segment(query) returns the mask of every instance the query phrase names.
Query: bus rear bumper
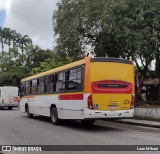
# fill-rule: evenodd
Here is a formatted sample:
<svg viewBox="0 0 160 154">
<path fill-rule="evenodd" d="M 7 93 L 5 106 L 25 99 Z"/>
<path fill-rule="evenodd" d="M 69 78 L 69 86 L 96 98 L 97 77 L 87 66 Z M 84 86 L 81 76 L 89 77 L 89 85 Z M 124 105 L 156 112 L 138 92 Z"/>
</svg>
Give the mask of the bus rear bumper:
<svg viewBox="0 0 160 154">
<path fill-rule="evenodd" d="M 107 111 L 95 110 L 91 110 L 86 108 L 85 110 L 84 108 L 84 119 L 103 119 L 107 118 L 105 119 L 114 118 L 128 118 L 133 117 L 134 113 L 134 109 L 126 110 Z"/>
<path fill-rule="evenodd" d="M 0 103 L 0 107 L 19 107 L 19 104 L 15 103 L 17 104 L 5 103 Z"/>
</svg>

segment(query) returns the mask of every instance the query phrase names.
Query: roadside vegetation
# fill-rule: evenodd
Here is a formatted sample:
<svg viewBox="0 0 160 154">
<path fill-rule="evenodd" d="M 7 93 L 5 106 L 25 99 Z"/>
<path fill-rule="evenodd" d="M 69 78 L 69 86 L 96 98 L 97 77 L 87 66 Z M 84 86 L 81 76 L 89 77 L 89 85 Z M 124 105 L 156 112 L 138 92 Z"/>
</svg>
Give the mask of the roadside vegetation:
<svg viewBox="0 0 160 154">
<path fill-rule="evenodd" d="M 5 85 L 18 85 L 21 78 L 22 78 L 31 74 L 36 73 L 69 63 L 83 58 L 87 53 L 99 57 L 108 57 L 125 58 L 134 61 L 135 65 L 136 79 L 136 95 L 138 100 L 142 100 L 141 93 L 141 88 L 145 79 L 150 77 L 153 78 L 160 78 L 160 1 L 158 0 L 103 0 L 94 1 L 88 0 L 59 0 L 57 7 L 53 14 L 53 28 L 55 32 L 56 46 L 51 50 L 44 50 L 37 46 L 33 45 L 31 40 L 28 35 L 22 35 L 8 28 L 0 28 L 0 42 L 1 46 L 0 65 L 0 86 Z M 150 68 L 154 66 L 154 70 Z"/>
</svg>

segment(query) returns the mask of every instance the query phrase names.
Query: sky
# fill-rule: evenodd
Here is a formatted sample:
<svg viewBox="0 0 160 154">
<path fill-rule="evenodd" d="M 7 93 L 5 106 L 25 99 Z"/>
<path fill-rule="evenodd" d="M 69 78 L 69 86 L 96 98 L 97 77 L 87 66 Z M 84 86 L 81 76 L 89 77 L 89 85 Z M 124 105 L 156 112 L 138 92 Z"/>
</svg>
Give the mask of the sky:
<svg viewBox="0 0 160 154">
<path fill-rule="evenodd" d="M 1 10 L 0 11 L 0 26 L 3 26 L 5 15 L 5 11 Z"/>
<path fill-rule="evenodd" d="M 0 0 L 0 26 L 3 27 L 8 27 L 12 29 L 17 31 L 17 33 L 21 33 L 23 35 L 27 35 L 33 40 L 33 44 L 39 46 L 43 49 L 51 49 L 53 48 L 55 44 L 54 33 L 52 23 L 52 18 L 53 12 L 56 8 L 56 4 L 58 0 Z"/>
</svg>

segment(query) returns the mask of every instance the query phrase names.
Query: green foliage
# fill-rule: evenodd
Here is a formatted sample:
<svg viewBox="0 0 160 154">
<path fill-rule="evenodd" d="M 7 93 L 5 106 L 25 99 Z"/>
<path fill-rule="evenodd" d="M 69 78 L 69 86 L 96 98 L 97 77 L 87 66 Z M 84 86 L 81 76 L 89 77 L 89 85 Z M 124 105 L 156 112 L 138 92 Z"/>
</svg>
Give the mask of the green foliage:
<svg viewBox="0 0 160 154">
<path fill-rule="evenodd" d="M 52 52 L 50 56 L 51 57 L 47 59 L 43 62 L 41 62 L 39 67 L 35 67 L 33 70 L 33 72 L 38 73 L 52 69 L 56 68 L 60 66 L 62 66 L 66 64 L 70 63 L 74 61 L 75 60 L 70 57 L 65 55 L 65 57 L 63 53 Z"/>
<path fill-rule="evenodd" d="M 96 1 L 88 0 L 60 0 L 58 4 L 58 9 L 54 12 L 53 17 L 53 25 L 57 39 L 56 51 L 65 55 L 72 57 L 72 59 L 80 59 L 88 52 L 94 52 L 97 57 L 120 57 L 129 59 L 131 58 L 135 62 L 137 74 L 136 79 L 138 79 L 137 95 L 141 97 L 141 87 L 143 83 L 143 80 L 151 75 L 155 77 L 160 77 L 160 0 L 100 0 Z M 156 69 L 154 73 L 150 70 L 151 62 L 155 60 Z M 89 46 L 90 50 L 87 50 Z"/>
<path fill-rule="evenodd" d="M 28 76 L 33 74 L 33 73 L 32 69 L 41 65 L 47 60 L 53 59 L 53 51 L 49 50 L 42 50 L 40 47 L 32 45 L 32 40 L 26 35 L 22 36 L 19 32 L 19 34 L 9 28 L 0 28 L 0 41 L 1 47 L 0 47 L 2 52 L 0 54 L 0 86 L 10 85 L 19 86 L 20 82 L 21 79 Z M 46 68 L 48 68 L 49 69 L 50 68 L 46 66 Z"/>
<path fill-rule="evenodd" d="M 14 73 L 16 71 L 14 69 L 6 72 L 1 73 L 0 76 L 0 86 L 6 86 L 10 85 L 11 86 L 15 86 L 19 85 L 20 78 L 19 80 L 18 74 Z"/>
<path fill-rule="evenodd" d="M 85 0 L 60 0 L 58 4 L 58 10 L 55 11 L 53 15 L 53 26 L 55 31 L 55 35 L 57 35 L 57 46 L 56 48 L 58 52 L 62 52 L 65 54 L 70 56 L 74 59 L 81 59 L 84 55 L 86 49 L 87 51 L 88 46 L 93 50 L 97 57 L 120 57 L 129 59 L 131 57 L 135 62 L 139 72 L 145 77 L 148 71 L 152 60 L 156 58 L 157 69 L 160 65 L 160 58 L 159 54 L 160 44 L 160 20 L 159 16 L 160 12 L 160 0 L 119 0 L 121 1 L 113 0 L 101 0 L 97 1 Z M 139 66 L 138 60 L 142 63 Z"/>
<path fill-rule="evenodd" d="M 5 85 L 9 84 L 11 85 L 18 84 L 18 81 L 23 77 L 28 76 L 32 73 L 36 73 L 48 70 L 60 66 L 64 65 L 77 60 L 82 59 L 87 52 L 93 52 L 98 57 L 120 57 L 129 59 L 132 58 L 136 65 L 136 72 L 140 73 L 140 84 L 142 84 L 143 79 L 151 75 L 155 77 L 160 77 L 160 0 L 100 0 L 96 1 L 90 0 L 59 0 L 58 4 L 58 8 L 53 15 L 53 26 L 57 40 L 57 44 L 54 50 L 44 50 L 36 46 L 32 45 L 32 41 L 27 34 L 24 36 L 9 28 L 0 28 L 0 47 L 1 51 L 0 56 L 0 85 Z M 156 70 L 155 72 L 150 71 L 150 67 L 153 60 L 155 60 Z"/>
</svg>

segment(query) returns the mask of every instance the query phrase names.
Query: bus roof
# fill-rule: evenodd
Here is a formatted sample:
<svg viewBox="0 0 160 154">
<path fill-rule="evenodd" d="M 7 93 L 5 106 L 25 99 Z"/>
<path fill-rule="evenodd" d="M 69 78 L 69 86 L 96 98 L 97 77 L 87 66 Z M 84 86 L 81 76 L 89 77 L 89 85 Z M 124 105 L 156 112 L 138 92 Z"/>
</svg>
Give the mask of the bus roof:
<svg viewBox="0 0 160 154">
<path fill-rule="evenodd" d="M 112 62 L 121 63 L 132 64 L 132 61 L 126 60 L 126 59 L 112 58 L 108 57 L 108 58 L 103 57 L 99 57 L 97 58 L 91 58 L 91 62 Z"/>
<path fill-rule="evenodd" d="M 37 75 L 33 75 L 23 79 L 20 81 L 22 82 L 38 78 L 43 76 L 47 76 L 47 75 L 55 73 L 61 71 L 74 67 L 81 65 L 86 63 L 86 61 L 91 59 L 91 62 L 112 62 L 121 63 L 132 64 L 132 61 L 127 60 L 123 59 L 115 58 L 109 58 L 101 57 L 95 58 L 85 57 L 84 59 L 68 64 L 60 67 L 54 68 L 56 69 L 51 69 L 51 70 L 36 74 Z"/>
<path fill-rule="evenodd" d="M 74 67 L 84 64 L 86 61 L 86 59 L 82 59 L 82 60 L 77 61 L 63 66 L 55 68 L 56 69 L 51 69 L 51 70 L 36 74 L 37 75 L 30 76 L 21 80 L 21 82 L 27 81 L 33 79 L 37 78 L 51 74 L 64 70 Z"/>
</svg>

